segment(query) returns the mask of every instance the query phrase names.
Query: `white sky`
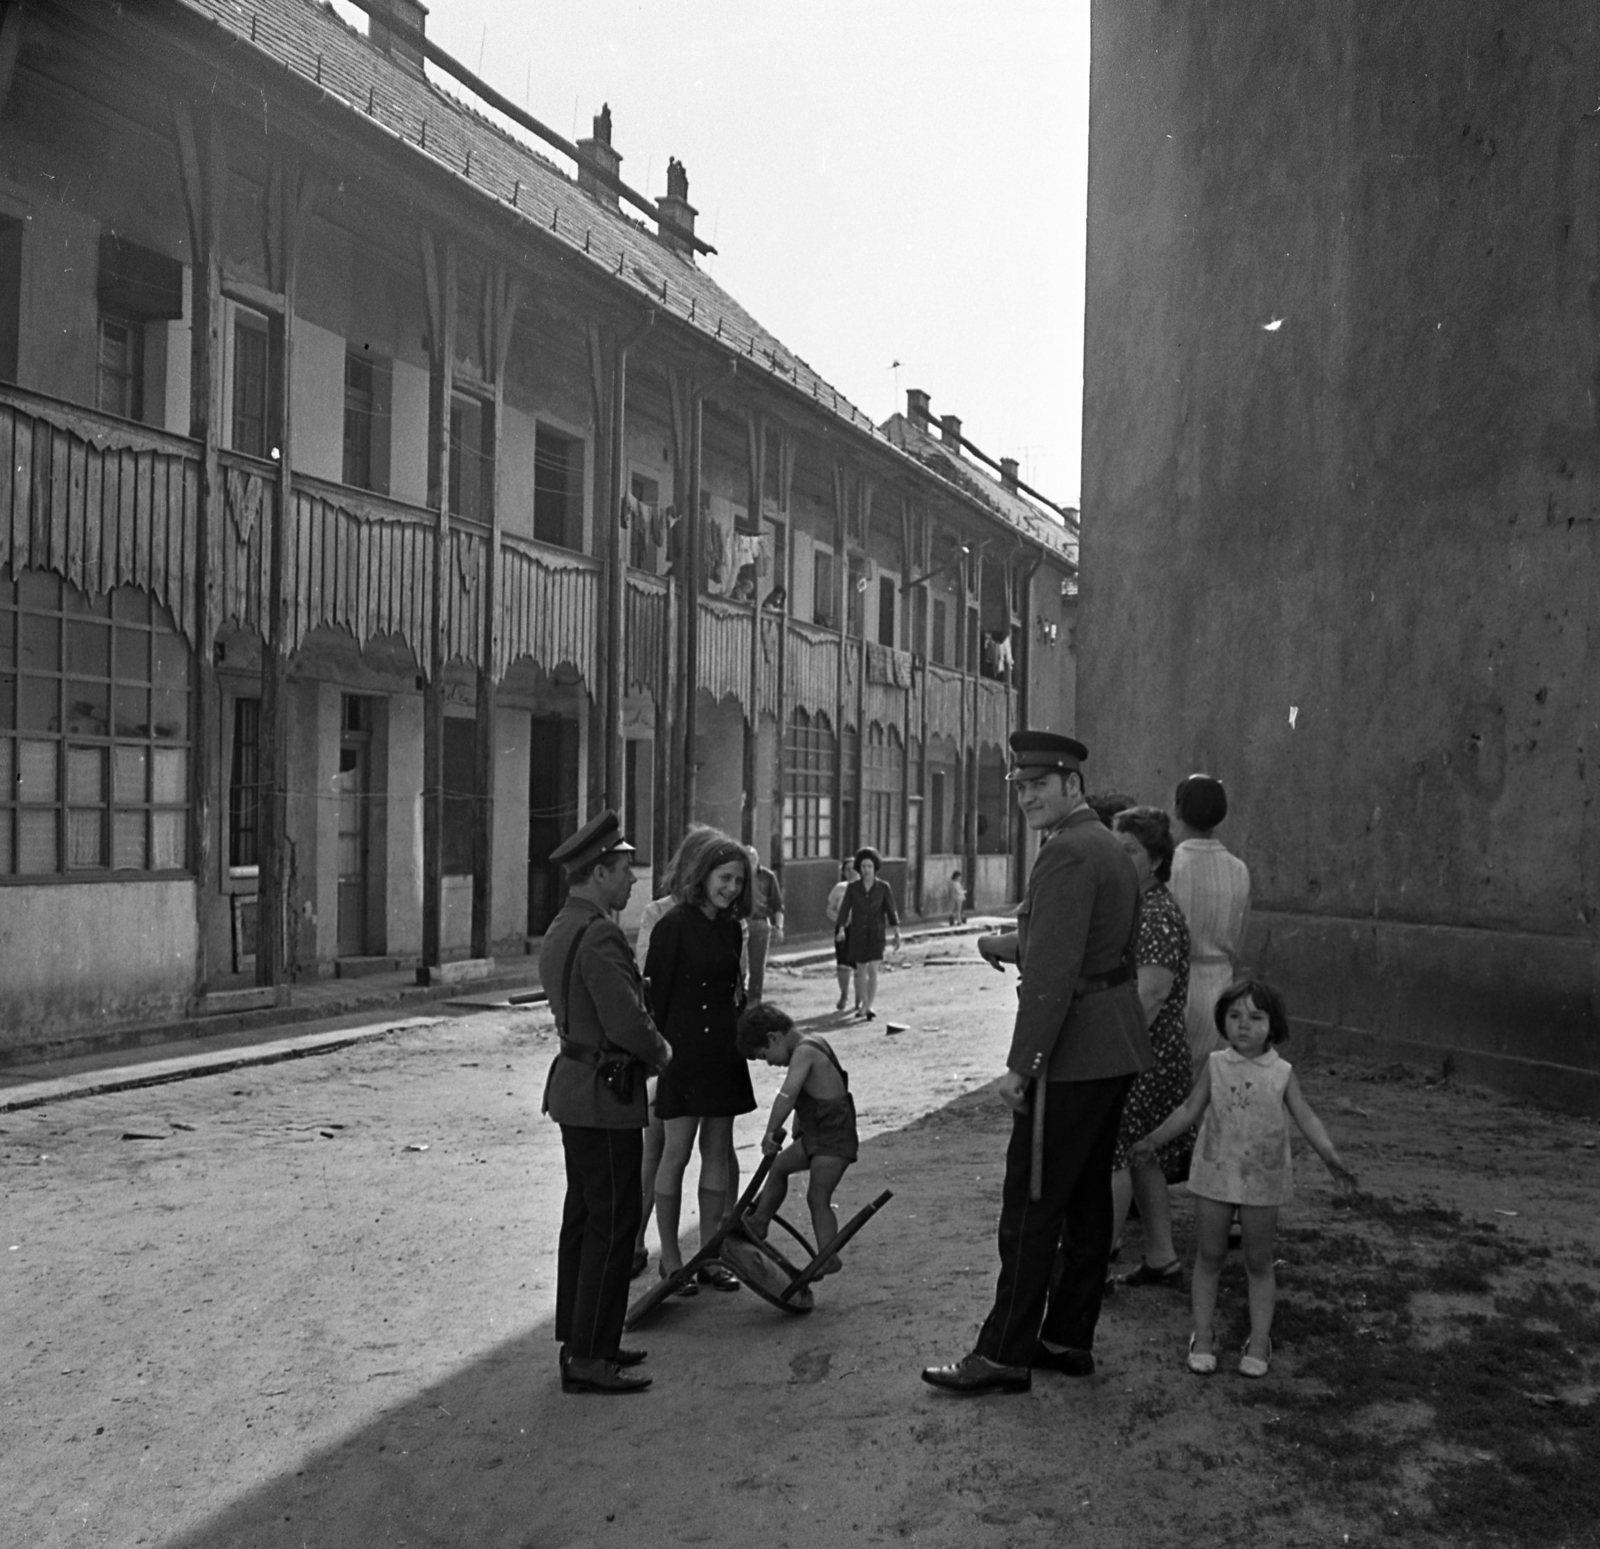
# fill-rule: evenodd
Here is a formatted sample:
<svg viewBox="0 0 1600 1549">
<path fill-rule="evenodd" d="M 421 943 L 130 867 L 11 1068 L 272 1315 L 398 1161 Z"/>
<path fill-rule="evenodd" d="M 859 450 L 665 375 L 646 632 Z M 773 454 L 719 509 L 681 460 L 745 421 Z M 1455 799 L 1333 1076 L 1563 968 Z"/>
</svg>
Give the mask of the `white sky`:
<svg viewBox="0 0 1600 1549">
<path fill-rule="evenodd" d="M 997 0 L 988 6 L 907 0 L 680 0 L 673 5 L 597 0 L 576 7 L 515 0 L 430 0 L 429 36 L 515 102 L 570 139 L 585 135 L 602 102 L 609 102 L 624 181 L 652 199 L 663 193 L 669 155 L 685 162 L 700 232 L 720 253 L 701 260 L 718 282 L 809 364 L 881 423 L 915 386 L 930 392 L 934 414 L 960 414 L 965 434 L 991 456 L 1017 456 L 1025 479 L 1062 504 L 1079 503 L 1089 36 L 1088 0 Z"/>
</svg>

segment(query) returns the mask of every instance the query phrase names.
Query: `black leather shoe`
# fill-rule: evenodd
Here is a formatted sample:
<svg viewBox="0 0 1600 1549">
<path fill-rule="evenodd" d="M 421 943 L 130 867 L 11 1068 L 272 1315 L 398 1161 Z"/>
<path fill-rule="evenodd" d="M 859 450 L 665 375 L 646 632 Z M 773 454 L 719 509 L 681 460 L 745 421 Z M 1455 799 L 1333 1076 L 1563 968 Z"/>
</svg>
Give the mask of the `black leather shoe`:
<svg viewBox="0 0 1600 1549">
<path fill-rule="evenodd" d="M 1043 1369 L 1074 1377 L 1091 1376 L 1096 1368 L 1091 1351 L 1069 1348 L 1058 1352 L 1050 1350 L 1041 1343 L 1036 1345 L 1031 1364 L 1034 1369 Z"/>
<path fill-rule="evenodd" d="M 652 1382 L 650 1377 L 620 1370 L 616 1362 L 592 1358 L 569 1358 L 562 1369 L 561 1384 L 563 1393 L 596 1393 L 606 1395 L 617 1395 L 641 1392 L 649 1388 Z"/>
<path fill-rule="evenodd" d="M 1031 1388 L 1031 1370 L 1027 1367 L 998 1364 L 973 1352 L 955 1364 L 925 1368 L 921 1374 L 923 1381 L 934 1387 L 957 1394 L 967 1395 L 991 1392 L 1028 1392 Z"/>
<path fill-rule="evenodd" d="M 626 1368 L 638 1365 L 646 1360 L 648 1356 L 648 1352 L 644 1350 L 619 1347 L 612 1358 L 613 1363 L 620 1368 Z"/>
</svg>

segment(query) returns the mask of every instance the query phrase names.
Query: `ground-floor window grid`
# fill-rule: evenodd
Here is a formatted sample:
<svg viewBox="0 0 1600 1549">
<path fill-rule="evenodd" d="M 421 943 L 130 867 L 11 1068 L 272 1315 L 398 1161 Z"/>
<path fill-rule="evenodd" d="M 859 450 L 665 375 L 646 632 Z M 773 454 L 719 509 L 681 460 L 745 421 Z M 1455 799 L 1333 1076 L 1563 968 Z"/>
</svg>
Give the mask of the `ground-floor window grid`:
<svg viewBox="0 0 1600 1549">
<path fill-rule="evenodd" d="M 0 581 L 0 877 L 181 872 L 188 864 L 191 659 L 189 649 L 166 612 L 143 591 L 129 586 L 92 598 L 47 571 L 28 571 Z"/>
</svg>

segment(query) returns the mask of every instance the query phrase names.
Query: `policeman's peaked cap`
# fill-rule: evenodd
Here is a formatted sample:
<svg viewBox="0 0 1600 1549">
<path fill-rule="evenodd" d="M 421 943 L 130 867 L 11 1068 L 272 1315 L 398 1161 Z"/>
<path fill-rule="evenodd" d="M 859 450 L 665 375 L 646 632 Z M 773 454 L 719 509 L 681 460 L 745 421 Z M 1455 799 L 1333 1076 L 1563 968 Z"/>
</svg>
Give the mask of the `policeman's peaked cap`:
<svg viewBox="0 0 1600 1549">
<path fill-rule="evenodd" d="M 551 852 L 551 860 L 561 865 L 570 875 L 619 852 L 633 853 L 634 848 L 623 836 L 619 817 L 615 811 L 608 808 L 589 820 L 585 825 Z"/>
<path fill-rule="evenodd" d="M 1083 762 L 1089 757 L 1086 746 L 1074 738 L 1048 731 L 1022 730 L 1010 735 L 1012 766 L 1007 778 L 1011 781 L 1032 778 L 1051 771 L 1081 774 Z"/>
</svg>

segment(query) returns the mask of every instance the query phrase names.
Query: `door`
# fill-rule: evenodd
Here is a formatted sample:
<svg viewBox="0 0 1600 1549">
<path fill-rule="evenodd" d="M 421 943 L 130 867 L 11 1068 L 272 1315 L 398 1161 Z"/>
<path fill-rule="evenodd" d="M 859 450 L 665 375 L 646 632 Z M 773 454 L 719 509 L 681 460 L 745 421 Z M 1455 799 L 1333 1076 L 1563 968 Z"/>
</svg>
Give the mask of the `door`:
<svg viewBox="0 0 1600 1549">
<path fill-rule="evenodd" d="M 350 957 L 365 955 L 367 942 L 367 903 L 370 880 L 370 837 L 371 699 L 366 696 L 344 695 L 339 766 L 336 782 L 338 810 L 337 956 Z"/>
<path fill-rule="evenodd" d="M 541 936 L 561 907 L 567 891 L 563 868 L 550 862 L 550 853 L 580 826 L 577 791 L 578 725 L 575 719 L 534 716 L 531 723 L 528 860 L 528 935 Z"/>
</svg>

